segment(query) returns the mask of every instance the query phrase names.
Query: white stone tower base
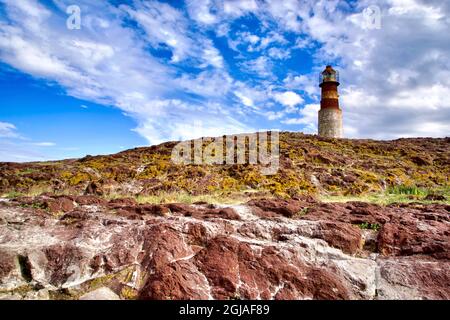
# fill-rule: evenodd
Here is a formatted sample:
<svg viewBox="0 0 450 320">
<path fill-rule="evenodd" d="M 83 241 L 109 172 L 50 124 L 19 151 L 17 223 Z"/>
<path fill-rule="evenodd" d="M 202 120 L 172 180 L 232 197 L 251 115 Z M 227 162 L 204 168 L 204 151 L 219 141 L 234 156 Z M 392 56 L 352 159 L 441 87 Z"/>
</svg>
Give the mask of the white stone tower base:
<svg viewBox="0 0 450 320">
<path fill-rule="evenodd" d="M 337 138 L 343 138 L 342 114 L 342 110 L 333 108 L 323 108 L 319 110 L 319 117 L 318 126 L 319 136 Z"/>
</svg>

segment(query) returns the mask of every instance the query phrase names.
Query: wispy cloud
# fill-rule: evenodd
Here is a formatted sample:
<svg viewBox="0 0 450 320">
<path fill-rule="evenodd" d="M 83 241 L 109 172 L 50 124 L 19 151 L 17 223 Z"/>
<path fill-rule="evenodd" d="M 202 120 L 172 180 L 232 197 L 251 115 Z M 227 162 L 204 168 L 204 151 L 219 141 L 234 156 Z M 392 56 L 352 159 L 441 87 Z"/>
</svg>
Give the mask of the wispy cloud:
<svg viewBox="0 0 450 320">
<path fill-rule="evenodd" d="M 19 136 L 19 134 L 17 132 L 17 128 L 13 124 L 5 122 L 0 122 L 0 138 L 18 138 Z"/>
<path fill-rule="evenodd" d="M 30 143 L 31 145 L 39 147 L 52 147 L 56 145 L 56 143 L 52 142 L 33 142 L 35 143 Z"/>
<path fill-rule="evenodd" d="M 50 146 L 48 142 L 39 143 L 30 142 L 30 140 L 22 135 L 14 124 L 0 121 L 0 161 L 4 161 L 21 162 L 37 160 L 44 160 L 46 159 L 45 155 L 41 154 L 35 147 L 44 146 Z"/>
</svg>

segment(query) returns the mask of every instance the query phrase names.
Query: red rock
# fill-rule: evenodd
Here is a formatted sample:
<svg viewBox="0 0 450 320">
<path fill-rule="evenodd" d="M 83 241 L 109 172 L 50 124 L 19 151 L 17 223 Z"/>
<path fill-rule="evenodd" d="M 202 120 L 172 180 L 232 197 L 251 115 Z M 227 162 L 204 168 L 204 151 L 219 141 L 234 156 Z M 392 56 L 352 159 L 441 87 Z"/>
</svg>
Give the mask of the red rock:
<svg viewBox="0 0 450 320">
<path fill-rule="evenodd" d="M 206 227 L 201 223 L 191 223 L 193 222 L 186 224 L 188 240 L 189 245 L 190 244 L 204 246 L 207 244 L 208 239 L 208 235 Z"/>
<path fill-rule="evenodd" d="M 13 270 L 15 269 L 15 260 L 14 262 L 15 257 L 11 254 L 2 250 L 0 250 L 0 284 L 4 283 L 3 282 L 2 280 Z"/>
<path fill-rule="evenodd" d="M 105 193 L 104 192 L 100 183 L 93 181 L 91 182 L 90 182 L 86 188 L 85 193 L 85 195 L 92 195 L 101 196 Z"/>
<path fill-rule="evenodd" d="M 163 205 L 140 205 L 134 208 L 137 208 L 135 209 L 138 214 L 144 215 L 148 214 L 151 215 L 166 216 L 170 214 L 170 209 L 167 207 Z M 124 208 L 128 210 L 129 210 L 129 207 Z"/>
<path fill-rule="evenodd" d="M 250 200 L 247 205 L 258 208 L 262 210 L 263 213 L 273 213 L 281 215 L 287 217 L 292 217 L 300 213 L 302 209 L 306 207 L 306 203 L 301 201 L 293 200 L 271 199 L 257 199 L 255 200 Z M 256 211 L 260 213 L 261 211 Z"/>
<path fill-rule="evenodd" d="M 429 259 L 418 259 L 412 256 L 406 257 L 397 257 L 393 259 L 380 259 L 380 276 L 382 281 L 378 290 L 378 294 L 380 298 L 385 299 L 387 295 L 389 299 L 435 299 L 450 300 L 450 294 L 449 286 L 450 280 L 450 264 L 449 260 L 444 262 L 439 260 Z M 402 290 L 395 292 L 393 298 L 387 285 L 401 286 Z"/>
<path fill-rule="evenodd" d="M 231 208 L 223 208 L 221 209 L 214 209 L 206 210 L 204 213 L 204 217 L 214 217 L 231 220 L 240 220 L 240 218 L 239 214 L 237 214 L 235 210 Z M 198 217 L 198 214 L 194 216 Z"/>
<path fill-rule="evenodd" d="M 139 194 L 140 195 L 145 196 L 157 194 L 160 191 L 165 191 L 166 187 L 164 185 L 159 179 L 154 178 L 152 179 L 143 179 L 142 182 L 144 186 Z"/>
<path fill-rule="evenodd" d="M 119 208 L 125 206 L 134 206 L 138 204 L 134 198 L 116 198 L 118 199 L 113 199 L 109 201 L 108 206 L 112 208 Z"/>
<path fill-rule="evenodd" d="M 197 210 L 186 204 L 176 203 L 172 203 L 166 205 L 171 211 L 173 213 L 181 214 L 185 216 L 192 216 Z"/>
<path fill-rule="evenodd" d="M 124 217 L 131 220 L 139 220 L 143 218 L 139 215 L 135 213 L 131 212 L 127 210 L 121 209 L 117 209 L 116 212 L 117 215 Z"/>
<path fill-rule="evenodd" d="M 433 164 L 433 160 L 428 157 L 428 156 L 423 155 L 417 156 L 415 156 L 411 157 L 411 161 L 416 164 L 420 166 L 428 166 Z"/>
<path fill-rule="evenodd" d="M 43 208 L 47 209 L 51 212 L 54 213 L 63 212 L 67 212 L 73 210 L 75 207 L 74 203 L 72 199 L 67 197 L 60 197 L 56 198 L 52 198 L 43 200 Z"/>
<path fill-rule="evenodd" d="M 89 278 L 107 275 L 104 285 L 120 292 L 124 285 L 134 287 L 140 299 L 393 299 L 450 299 L 449 280 L 449 206 L 416 204 L 381 206 L 361 203 L 321 203 L 313 200 L 302 199 L 290 201 L 258 199 L 250 207 L 239 206 L 223 208 L 212 205 L 186 205 L 182 204 L 138 205 L 123 201 L 117 209 L 109 207 L 120 203 L 100 205 L 94 211 L 82 206 L 61 216 L 42 215 L 38 209 L 11 201 L 7 207 L 0 207 L 0 288 L 22 284 L 30 280 L 48 288 L 63 288 L 72 287 L 86 291 L 86 284 L 78 285 Z M 362 230 L 356 225 L 362 221 L 379 224 L 370 230 Z M 33 199 L 29 202 L 60 199 L 49 195 Z M 12 271 L 19 255 L 23 272 Z M 283 210 L 300 211 L 288 218 Z M 371 244 L 360 248 L 363 236 Z M 122 271 L 130 272 L 123 281 Z M 373 252 L 382 253 L 374 260 Z M 169 217 L 164 217 L 164 212 L 173 212 Z"/>
<path fill-rule="evenodd" d="M 428 194 L 425 198 L 425 200 L 436 201 L 445 201 L 446 199 L 447 198 L 443 195 L 433 194 Z"/>
<path fill-rule="evenodd" d="M 189 261 L 179 261 L 162 266 L 153 273 L 149 275 L 146 282 L 139 295 L 139 299 L 148 300 L 146 299 L 157 300 L 189 300 L 193 299 L 200 300 L 205 300 L 209 298 L 208 293 L 206 289 L 207 283 L 202 275 L 198 271 L 193 263 Z M 205 289 L 202 290 L 202 285 Z"/>
<path fill-rule="evenodd" d="M 238 252 L 239 242 L 236 240 L 222 236 L 210 241 L 207 246 L 206 250 L 200 252 L 197 256 L 197 266 L 205 275 L 213 286 L 213 294 L 216 299 L 228 299 L 234 297 L 236 293 L 237 287 L 239 266 L 238 261 Z"/>
<path fill-rule="evenodd" d="M 62 216 L 61 216 L 59 220 L 61 221 L 70 220 L 88 220 L 90 217 L 90 215 L 84 212 L 78 211 L 72 211 L 68 213 L 66 213 Z"/>
<path fill-rule="evenodd" d="M 362 239 L 361 234 L 359 228 L 352 225 L 339 222 L 327 221 L 320 221 L 319 225 L 320 225 L 319 229 L 314 234 L 315 237 L 325 240 L 330 246 L 340 249 L 346 253 L 353 254 L 357 252 L 361 247 L 362 243 Z"/>
<path fill-rule="evenodd" d="M 77 272 L 76 268 L 72 269 L 70 266 L 77 265 L 81 262 L 82 258 L 82 253 L 80 249 L 73 245 L 63 245 L 58 244 L 52 245 L 44 249 L 44 253 L 47 260 L 45 271 L 49 276 L 49 283 L 57 287 L 58 287 L 67 281 L 71 277 Z M 35 266 L 31 266 L 32 273 Z"/>
<path fill-rule="evenodd" d="M 192 204 L 199 205 L 207 205 L 209 204 L 205 201 L 197 201 Z"/>
<path fill-rule="evenodd" d="M 106 203 L 107 202 L 103 199 L 96 196 L 90 195 L 84 195 L 80 196 L 77 196 L 74 201 L 80 205 L 105 205 Z"/>
<path fill-rule="evenodd" d="M 377 244 L 379 252 L 385 255 L 410 255 L 425 254 L 440 259 L 450 259 L 450 236 L 447 223 L 441 222 L 435 222 L 428 226 L 421 220 L 408 222 L 404 221 L 401 223 L 387 223 L 382 226 L 379 233 Z M 422 229 L 416 224 L 421 224 L 424 226 Z"/>
<path fill-rule="evenodd" d="M 308 280 L 307 281 L 307 286 L 308 290 L 311 294 L 313 299 L 324 300 L 332 300 L 349 299 L 348 289 L 343 286 L 342 282 L 339 278 L 327 271 L 322 269 L 314 268 L 308 272 L 306 276 Z"/>
</svg>

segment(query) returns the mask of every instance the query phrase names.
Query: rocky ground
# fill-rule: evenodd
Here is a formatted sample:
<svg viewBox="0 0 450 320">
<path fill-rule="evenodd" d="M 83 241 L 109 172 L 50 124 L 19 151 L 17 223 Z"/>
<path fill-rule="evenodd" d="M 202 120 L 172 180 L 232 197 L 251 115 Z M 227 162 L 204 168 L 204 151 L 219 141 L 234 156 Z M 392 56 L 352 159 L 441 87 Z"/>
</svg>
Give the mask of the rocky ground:
<svg viewBox="0 0 450 320">
<path fill-rule="evenodd" d="M 359 202 L 337 203 L 323 203 L 308 197 L 295 197 L 289 200 L 271 199 L 255 199 L 245 204 L 226 207 L 201 203 L 191 205 L 174 203 L 161 205 L 139 204 L 132 198 L 107 201 L 93 195 L 75 196 L 56 196 L 48 194 L 35 197 L 26 197 L 0 200 L 0 298 L 5 299 L 450 299 L 450 206 L 445 204 L 395 204 L 383 206 Z"/>
</svg>

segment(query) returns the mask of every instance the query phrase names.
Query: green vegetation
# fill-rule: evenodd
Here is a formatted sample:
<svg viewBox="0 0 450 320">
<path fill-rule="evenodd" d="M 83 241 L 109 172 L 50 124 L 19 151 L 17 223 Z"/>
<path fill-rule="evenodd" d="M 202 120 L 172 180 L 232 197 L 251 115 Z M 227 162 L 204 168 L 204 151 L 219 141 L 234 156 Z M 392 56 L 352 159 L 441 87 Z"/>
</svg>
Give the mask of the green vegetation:
<svg viewBox="0 0 450 320">
<path fill-rule="evenodd" d="M 20 286 L 12 290 L 6 290 L 4 289 L 0 290 L 0 294 L 10 294 L 14 295 L 16 294 L 21 296 L 25 296 L 28 293 L 33 291 L 34 290 L 34 286 L 30 284 L 26 284 L 21 286 Z"/>
<path fill-rule="evenodd" d="M 29 196 L 37 196 L 44 193 L 53 193 L 53 191 L 54 191 L 52 187 L 48 185 L 44 185 L 36 184 L 38 185 L 33 185 L 29 190 L 27 194 Z"/>
<path fill-rule="evenodd" d="M 365 223 L 358 224 L 358 227 L 362 229 L 368 230 L 372 230 L 377 231 L 381 228 L 380 224 L 376 223 L 371 224 L 373 223 L 363 222 Z"/>
<path fill-rule="evenodd" d="M 37 172 L 38 172 L 38 170 L 33 168 L 27 168 L 23 170 L 18 172 L 17 174 L 21 176 L 27 175 L 30 174 Z"/>
<path fill-rule="evenodd" d="M 138 291 L 135 289 L 131 288 L 127 286 L 124 286 L 121 291 L 120 295 L 122 299 L 129 300 L 135 300 L 137 299 Z"/>
<path fill-rule="evenodd" d="M 181 203 L 192 204 L 198 202 L 205 202 L 213 204 L 227 204 L 231 205 L 245 202 L 250 199 L 244 195 L 235 195 L 234 198 L 232 194 L 222 194 L 218 193 L 202 195 L 192 195 L 186 192 L 163 192 L 155 195 L 143 196 L 137 196 L 136 199 L 138 203 L 147 204 Z"/>
<path fill-rule="evenodd" d="M 21 204 L 21 207 L 27 208 L 40 209 L 44 209 L 43 205 L 39 203 L 34 203 L 30 205 L 26 204 Z"/>
<path fill-rule="evenodd" d="M 307 214 L 309 210 L 309 209 L 310 208 L 306 207 L 304 208 L 297 213 L 298 216 L 303 216 Z"/>
<path fill-rule="evenodd" d="M 400 187 L 396 188 L 390 188 L 385 192 L 365 194 L 353 196 L 333 195 L 324 195 L 319 197 L 320 200 L 326 202 L 342 202 L 357 201 L 373 203 L 383 205 L 388 205 L 394 203 L 407 203 L 418 202 L 426 204 L 435 203 L 441 203 L 450 204 L 450 188 L 447 187 L 431 189 L 412 187 Z M 426 199 L 428 195 L 441 195 L 445 197 L 445 200 L 428 200 Z"/>
<path fill-rule="evenodd" d="M 8 192 L 2 195 L 3 198 L 13 199 L 14 198 L 20 197 L 26 195 L 22 192 L 15 191 L 12 191 Z"/>
<path fill-rule="evenodd" d="M 428 190 L 424 188 L 420 188 L 414 185 L 410 186 L 404 185 L 399 185 L 397 186 L 389 187 L 387 193 L 393 195 L 409 195 L 422 196 L 426 196 L 429 192 Z"/>
</svg>

